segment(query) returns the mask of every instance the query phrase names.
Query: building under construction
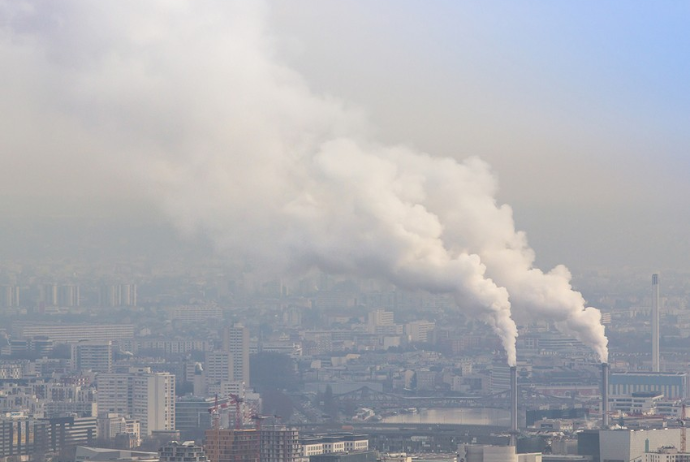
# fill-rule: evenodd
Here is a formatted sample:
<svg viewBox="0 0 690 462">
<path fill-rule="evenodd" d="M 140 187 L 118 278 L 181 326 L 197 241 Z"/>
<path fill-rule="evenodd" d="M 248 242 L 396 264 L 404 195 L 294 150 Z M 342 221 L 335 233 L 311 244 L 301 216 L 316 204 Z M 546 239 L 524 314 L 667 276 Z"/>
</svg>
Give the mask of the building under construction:
<svg viewBox="0 0 690 462">
<path fill-rule="evenodd" d="M 220 429 L 216 428 L 206 430 L 206 440 L 205 449 L 209 462 L 259 462 L 260 458 L 260 432 L 255 429 Z"/>
<path fill-rule="evenodd" d="M 301 457 L 301 450 L 298 430 L 281 425 L 264 426 L 261 430 L 261 462 L 297 462 Z"/>
</svg>

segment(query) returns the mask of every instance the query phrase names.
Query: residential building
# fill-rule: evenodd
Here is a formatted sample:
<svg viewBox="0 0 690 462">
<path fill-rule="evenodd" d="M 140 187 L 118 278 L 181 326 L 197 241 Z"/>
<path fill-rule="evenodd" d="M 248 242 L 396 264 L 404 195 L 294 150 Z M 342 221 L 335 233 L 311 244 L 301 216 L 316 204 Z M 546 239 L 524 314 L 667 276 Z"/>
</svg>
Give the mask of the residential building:
<svg viewBox="0 0 690 462">
<path fill-rule="evenodd" d="M 250 339 L 249 334 L 249 330 L 241 324 L 237 324 L 232 327 L 228 327 L 224 330 L 223 343 L 223 351 L 231 353 L 232 357 L 233 375 L 233 381 L 240 382 L 244 382 L 246 386 L 250 386 L 249 355 Z"/>
<path fill-rule="evenodd" d="M 173 441 L 161 447 L 158 452 L 160 462 L 177 462 L 181 461 L 188 462 L 205 462 L 208 460 L 204 451 L 201 447 L 196 445 L 191 441 L 181 442 Z"/>
<path fill-rule="evenodd" d="M 14 333 L 13 337 L 20 338 L 47 337 L 57 343 L 65 343 L 70 344 L 77 343 L 81 340 L 90 340 L 103 341 L 133 338 L 134 334 L 134 326 L 131 324 L 61 324 L 57 323 L 47 324 L 39 324 L 15 323 L 13 328 Z"/>
<path fill-rule="evenodd" d="M 175 429 L 175 376 L 168 373 L 148 373 L 134 376 L 132 380 L 132 408 L 131 417 L 139 421 L 141 426 L 141 434 L 145 437 L 150 435 L 154 431 L 169 431 Z"/>
<path fill-rule="evenodd" d="M 108 412 L 128 416 L 140 422 L 142 437 L 150 436 L 153 431 L 167 431 L 175 429 L 175 376 L 168 373 L 151 373 L 150 368 L 132 368 L 129 373 L 101 374 L 97 375 L 97 385 L 98 389 L 97 400 L 100 412 Z"/>
<path fill-rule="evenodd" d="M 76 370 L 83 371 L 89 370 L 93 372 L 104 373 L 112 373 L 112 358 L 113 350 L 112 341 L 106 340 L 83 340 L 72 345 L 72 359 L 73 365 Z"/>
</svg>

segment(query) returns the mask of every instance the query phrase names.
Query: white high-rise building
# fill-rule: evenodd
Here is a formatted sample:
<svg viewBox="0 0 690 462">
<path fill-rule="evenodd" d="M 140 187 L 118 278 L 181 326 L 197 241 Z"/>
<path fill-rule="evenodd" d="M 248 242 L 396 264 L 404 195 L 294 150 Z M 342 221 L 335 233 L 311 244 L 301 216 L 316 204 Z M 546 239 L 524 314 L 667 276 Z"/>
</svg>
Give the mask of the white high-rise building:
<svg viewBox="0 0 690 462">
<path fill-rule="evenodd" d="M 98 374 L 97 379 L 97 400 L 100 411 L 116 413 L 130 417 L 140 422 L 142 436 L 149 436 L 153 430 L 175 430 L 175 376 L 168 373 L 151 373 L 150 368 L 133 368 L 129 373 L 119 374 Z"/>
<path fill-rule="evenodd" d="M 247 387 L 250 383 L 249 358 L 249 347 L 250 345 L 249 330 L 241 324 L 237 324 L 233 327 L 227 327 L 224 332 L 223 341 L 223 351 L 231 353 L 233 365 L 233 377 L 232 381 L 239 382 L 244 382 Z"/>
<path fill-rule="evenodd" d="M 224 383 L 234 381 L 234 376 L 233 357 L 232 353 L 225 351 L 215 351 L 206 353 L 203 372 L 205 384 L 207 390 L 215 386 L 219 386 Z"/>
<path fill-rule="evenodd" d="M 96 398 L 99 411 L 102 412 L 114 413 L 124 416 L 131 416 L 131 400 L 133 373 L 101 373 L 96 376 L 97 392 Z"/>
<path fill-rule="evenodd" d="M 142 435 L 148 436 L 154 431 L 165 430 L 170 431 L 175 429 L 175 376 L 168 373 L 154 373 L 150 374 L 135 375 L 132 382 L 132 417 L 140 422 Z"/>
</svg>

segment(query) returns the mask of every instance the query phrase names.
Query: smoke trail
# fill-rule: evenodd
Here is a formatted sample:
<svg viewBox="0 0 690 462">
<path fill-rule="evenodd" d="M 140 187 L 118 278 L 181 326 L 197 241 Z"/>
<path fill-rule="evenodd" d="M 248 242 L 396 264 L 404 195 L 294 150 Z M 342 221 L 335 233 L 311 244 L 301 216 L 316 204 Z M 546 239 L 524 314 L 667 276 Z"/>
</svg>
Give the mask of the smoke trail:
<svg viewBox="0 0 690 462">
<path fill-rule="evenodd" d="M 448 234 L 472 242 L 471 248 L 478 253 L 487 267 L 487 274 L 496 282 L 507 289 L 510 295 L 513 318 L 522 322 L 534 320 L 549 320 L 555 322 L 556 327 L 566 335 L 571 335 L 590 347 L 598 354 L 600 361 L 607 362 L 608 358 L 607 340 L 599 309 L 586 306 L 584 298 L 570 285 L 571 275 L 565 266 L 559 265 L 546 273 L 533 266 L 535 256 L 533 251 L 528 245 L 525 233 L 515 231 L 511 208 L 507 206 L 496 207 L 488 201 L 482 207 L 476 202 L 461 201 L 457 208 L 441 216 Z"/>
<path fill-rule="evenodd" d="M 0 54 L 9 69 L 41 77 L 29 85 L 11 88 L 31 101 L 39 120 L 49 106 L 53 124 L 59 118 L 65 127 L 54 146 L 65 146 L 64 139 L 86 140 L 89 154 L 80 161 L 111 166 L 131 183 L 133 164 L 146 190 L 162 205 L 183 232 L 208 234 L 226 251 L 280 271 L 318 267 L 326 271 L 362 275 L 384 280 L 405 288 L 453 294 L 460 305 L 489 324 L 502 341 L 511 365 L 515 364 L 516 327 L 511 315 L 510 296 L 522 316 L 551 319 L 605 356 L 606 341 L 595 309 L 585 309 L 580 295 L 570 289 L 568 274 L 560 267 L 546 274 L 532 267 L 533 256 L 522 234 L 515 232 L 510 207 L 495 204 L 496 181 L 488 165 L 475 158 L 463 162 L 426 155 L 401 146 L 382 146 L 368 140 L 364 116 L 341 100 L 312 93 L 301 76 L 276 60 L 269 34 L 264 30 L 266 8 L 250 2 L 150 2 L 48 2 L 45 8 L 27 8 L 25 3 L 0 2 L 6 21 L 0 41 Z"/>
</svg>

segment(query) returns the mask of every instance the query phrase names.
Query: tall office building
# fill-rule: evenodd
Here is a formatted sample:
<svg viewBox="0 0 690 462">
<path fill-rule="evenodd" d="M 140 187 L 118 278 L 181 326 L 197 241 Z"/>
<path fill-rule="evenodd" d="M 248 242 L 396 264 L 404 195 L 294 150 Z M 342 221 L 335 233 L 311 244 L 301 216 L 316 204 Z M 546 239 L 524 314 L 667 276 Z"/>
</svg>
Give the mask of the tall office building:
<svg viewBox="0 0 690 462">
<path fill-rule="evenodd" d="M 238 382 L 244 382 L 247 387 L 250 383 L 249 356 L 249 345 L 250 341 L 249 334 L 249 330 L 241 324 L 236 324 L 234 327 L 225 327 L 223 338 L 223 351 L 228 352 L 232 355 L 233 369 L 233 381 Z"/>
</svg>

